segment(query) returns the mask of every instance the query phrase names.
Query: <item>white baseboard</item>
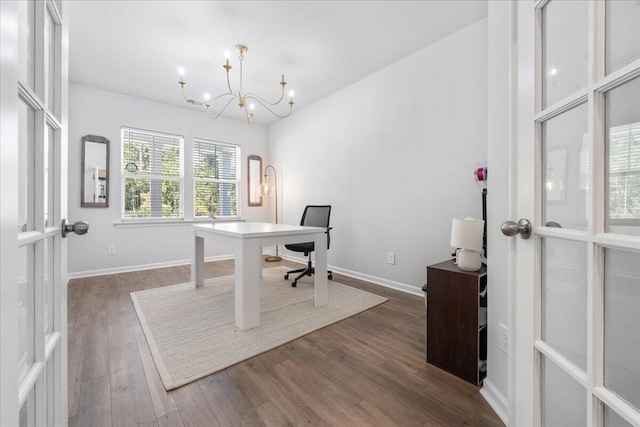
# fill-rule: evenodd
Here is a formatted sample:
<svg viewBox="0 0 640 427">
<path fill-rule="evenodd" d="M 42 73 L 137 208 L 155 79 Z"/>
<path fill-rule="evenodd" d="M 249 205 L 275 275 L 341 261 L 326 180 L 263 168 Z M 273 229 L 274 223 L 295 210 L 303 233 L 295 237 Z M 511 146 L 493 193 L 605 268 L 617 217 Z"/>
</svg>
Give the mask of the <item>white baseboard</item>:
<svg viewBox="0 0 640 427">
<path fill-rule="evenodd" d="M 118 267 L 112 268 L 68 273 L 68 280 L 89 277 L 99 276 L 130 272 L 185 265 L 192 263 L 190 259 L 183 260 L 146 264 Z M 401 283 L 333 266 L 327 266 L 331 271 L 340 274 L 365 281 L 382 286 L 418 296 L 422 297 L 425 295 L 420 288 L 417 288 Z M 235 259 L 233 254 L 205 257 L 205 262 Z M 306 264 L 307 260 L 304 258 L 294 257 L 287 254 L 278 254 L 284 259 L 295 262 Z M 264 250 L 263 254 L 272 254 L 275 252 L 268 250 Z"/>
<path fill-rule="evenodd" d="M 188 259 L 186 260 L 182 260 L 165 262 L 118 267 L 105 269 L 76 272 L 72 272 L 68 273 L 68 280 L 88 277 L 108 275 L 128 272 L 139 271 L 162 268 L 185 265 L 189 265 L 192 261 Z M 234 254 L 225 255 L 205 257 L 205 262 L 218 261 L 223 260 L 234 259 Z"/>
<path fill-rule="evenodd" d="M 421 288 L 417 288 L 409 285 L 357 272 L 329 265 L 328 269 L 335 273 L 341 274 L 350 277 L 396 290 L 422 297 L 424 297 L 424 294 Z M 279 255 L 284 259 L 304 264 L 308 263 L 306 258 L 294 257 L 290 255 L 280 253 Z"/>
<path fill-rule="evenodd" d="M 483 386 L 480 391 L 480 393 L 489 404 L 506 426 L 508 421 L 508 401 L 498 390 L 490 381 L 485 378 L 483 382 Z"/>
</svg>

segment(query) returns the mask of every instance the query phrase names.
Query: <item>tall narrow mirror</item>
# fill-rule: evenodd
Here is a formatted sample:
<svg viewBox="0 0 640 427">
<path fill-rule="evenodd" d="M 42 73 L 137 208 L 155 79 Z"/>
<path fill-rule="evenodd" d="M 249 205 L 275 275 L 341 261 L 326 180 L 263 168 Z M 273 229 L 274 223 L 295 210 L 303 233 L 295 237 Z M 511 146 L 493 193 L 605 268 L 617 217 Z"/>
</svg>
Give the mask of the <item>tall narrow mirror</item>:
<svg viewBox="0 0 640 427">
<path fill-rule="evenodd" d="M 81 182 L 81 207 L 108 207 L 109 184 L 109 140 L 101 136 L 87 135 L 82 138 L 82 154 L 81 169 L 82 173 Z"/>
<path fill-rule="evenodd" d="M 259 188 L 261 181 L 262 161 L 260 156 L 254 155 L 250 155 L 248 158 L 248 206 L 262 206 L 262 199 L 259 193 Z"/>
</svg>

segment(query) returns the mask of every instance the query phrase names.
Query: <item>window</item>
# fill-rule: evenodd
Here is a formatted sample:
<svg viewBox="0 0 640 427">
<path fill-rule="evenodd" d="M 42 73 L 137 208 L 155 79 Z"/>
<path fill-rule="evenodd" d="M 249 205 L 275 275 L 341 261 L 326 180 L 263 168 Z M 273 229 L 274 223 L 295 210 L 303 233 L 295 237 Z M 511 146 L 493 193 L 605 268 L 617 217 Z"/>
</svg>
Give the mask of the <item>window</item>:
<svg viewBox="0 0 640 427">
<path fill-rule="evenodd" d="M 640 216 L 640 122 L 627 125 L 612 127 L 609 131 L 608 158 L 609 216 L 610 220 L 620 222 L 637 220 Z"/>
<path fill-rule="evenodd" d="M 238 206 L 238 187 L 240 183 L 240 167 L 239 163 L 240 155 L 240 147 L 219 142 L 195 139 L 193 151 L 194 199 L 194 217 L 201 217 L 207 216 L 212 212 L 218 217 L 239 217 Z"/>
<path fill-rule="evenodd" d="M 184 139 L 178 136 L 127 128 L 122 128 L 122 195 L 121 206 L 123 219 L 162 218 L 184 218 L 183 190 L 184 186 L 184 166 L 183 155 Z"/>
</svg>

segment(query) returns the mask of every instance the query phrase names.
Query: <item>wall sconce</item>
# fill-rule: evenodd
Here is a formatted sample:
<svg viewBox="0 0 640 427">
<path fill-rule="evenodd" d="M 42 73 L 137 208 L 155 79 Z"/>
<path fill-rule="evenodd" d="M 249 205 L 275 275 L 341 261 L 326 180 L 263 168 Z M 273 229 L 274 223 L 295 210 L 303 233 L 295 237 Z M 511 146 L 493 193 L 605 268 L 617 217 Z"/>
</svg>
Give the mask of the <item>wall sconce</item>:
<svg viewBox="0 0 640 427">
<path fill-rule="evenodd" d="M 264 170 L 264 178 L 263 182 L 259 185 L 259 193 L 261 197 L 270 197 L 275 195 L 275 223 L 278 224 L 278 205 L 277 182 L 277 174 L 275 169 L 272 165 L 267 165 Z M 267 256 L 264 261 L 270 262 L 274 262 L 282 260 L 278 252 L 278 244 L 276 247 L 275 256 Z M 268 178 L 267 171 L 270 167 L 273 171 L 274 177 L 274 184 L 270 183 Z"/>
</svg>

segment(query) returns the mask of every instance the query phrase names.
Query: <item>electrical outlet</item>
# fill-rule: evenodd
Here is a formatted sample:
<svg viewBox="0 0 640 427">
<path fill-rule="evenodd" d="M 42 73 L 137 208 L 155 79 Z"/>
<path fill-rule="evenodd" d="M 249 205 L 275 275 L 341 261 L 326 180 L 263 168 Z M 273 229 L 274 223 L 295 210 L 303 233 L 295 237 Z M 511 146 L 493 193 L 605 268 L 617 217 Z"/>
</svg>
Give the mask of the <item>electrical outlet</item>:
<svg viewBox="0 0 640 427">
<path fill-rule="evenodd" d="M 116 249 L 115 245 L 109 245 L 108 248 L 107 254 L 110 255 L 115 255 L 116 253 Z"/>
<path fill-rule="evenodd" d="M 394 265 L 395 263 L 395 254 L 390 252 L 387 255 L 387 259 L 388 263 Z"/>
<path fill-rule="evenodd" d="M 500 347 L 500 350 L 507 355 L 508 355 L 509 351 L 509 330 L 504 324 L 500 323 L 500 339 L 499 343 Z"/>
</svg>

